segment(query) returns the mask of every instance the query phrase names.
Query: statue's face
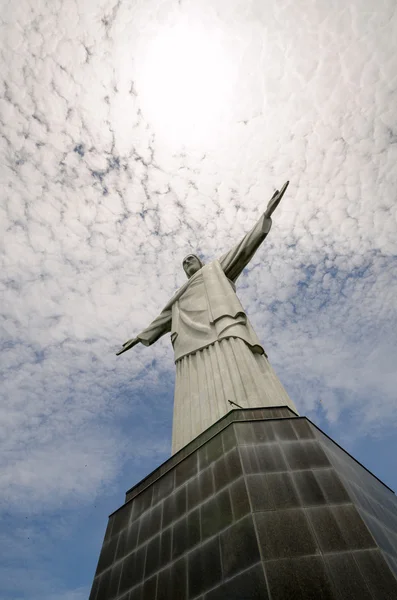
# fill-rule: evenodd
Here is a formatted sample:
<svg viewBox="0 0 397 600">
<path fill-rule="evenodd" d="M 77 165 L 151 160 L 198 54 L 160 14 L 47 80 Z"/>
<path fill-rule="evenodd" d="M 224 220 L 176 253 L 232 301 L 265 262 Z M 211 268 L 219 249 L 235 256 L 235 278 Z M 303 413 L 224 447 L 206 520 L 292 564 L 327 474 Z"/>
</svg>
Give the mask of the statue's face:
<svg viewBox="0 0 397 600">
<path fill-rule="evenodd" d="M 192 254 L 185 257 L 183 261 L 183 267 L 186 274 L 188 278 L 192 277 L 197 271 L 201 269 L 202 265 L 201 262 L 197 256 Z"/>
</svg>

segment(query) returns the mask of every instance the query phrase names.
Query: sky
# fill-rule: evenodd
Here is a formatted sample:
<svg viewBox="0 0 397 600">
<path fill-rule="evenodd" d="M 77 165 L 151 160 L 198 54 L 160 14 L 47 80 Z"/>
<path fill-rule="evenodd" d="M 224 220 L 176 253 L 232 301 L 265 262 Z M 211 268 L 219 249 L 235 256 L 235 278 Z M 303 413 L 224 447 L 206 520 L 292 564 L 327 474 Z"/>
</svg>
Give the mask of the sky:
<svg viewBox="0 0 397 600">
<path fill-rule="evenodd" d="M 109 513 L 121 506 L 126 491 L 170 456 L 174 368 L 169 335 L 149 348 L 139 345 L 118 358 L 114 351 L 150 323 L 185 279 L 181 264 L 186 253 L 195 252 L 209 262 L 237 243 L 262 214 L 273 192 L 289 179 L 291 185 L 273 216 L 273 229 L 237 283 L 238 294 L 277 373 L 302 415 L 306 415 L 391 487 L 397 489 L 397 374 L 397 6 L 394 0 L 279 0 L 83 0 L 1 0 L 0 159 L 2 194 L 0 209 L 1 269 L 0 273 L 1 349 L 0 452 L 0 593 L 2 600 L 86 600 L 91 585 Z"/>
</svg>

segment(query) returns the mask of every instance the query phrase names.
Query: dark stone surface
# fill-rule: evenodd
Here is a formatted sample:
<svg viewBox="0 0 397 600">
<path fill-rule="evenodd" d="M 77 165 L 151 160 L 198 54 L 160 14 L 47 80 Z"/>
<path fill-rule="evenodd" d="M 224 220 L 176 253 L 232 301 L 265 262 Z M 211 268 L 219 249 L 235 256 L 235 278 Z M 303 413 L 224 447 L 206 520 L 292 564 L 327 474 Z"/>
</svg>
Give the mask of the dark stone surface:
<svg viewBox="0 0 397 600">
<path fill-rule="evenodd" d="M 327 574 L 323 558 L 320 556 L 305 556 L 293 559 L 289 558 L 281 560 L 276 560 L 265 563 L 265 570 L 272 600 L 284 600 L 288 599 L 299 600 L 329 600 L 337 598 L 334 593 L 331 581 Z"/>
<path fill-rule="evenodd" d="M 213 476 L 215 491 L 219 491 L 220 490 L 242 475 L 242 468 L 238 450 L 234 448 L 226 454 L 218 459 L 213 465 Z"/>
<path fill-rule="evenodd" d="M 199 473 L 199 474 L 196 478 L 192 479 L 188 482 L 187 487 L 188 510 L 191 510 L 199 504 L 203 502 L 214 493 L 214 485 L 212 468 L 209 467 Z"/>
<path fill-rule="evenodd" d="M 262 564 L 259 564 L 235 577 L 227 581 L 205 595 L 205 600 L 269 600 Z"/>
<path fill-rule="evenodd" d="M 297 417 L 288 408 L 233 410 L 127 493 L 127 502 L 110 517 L 89 600 L 226 600 L 331 599 L 360 600 L 397 598 L 397 501 L 392 491 L 306 419 Z"/>
<path fill-rule="evenodd" d="M 380 552 L 377 548 L 376 550 L 355 553 L 354 557 L 370 591 L 374 598 L 381 600 L 395 600 L 397 597 L 397 581 Z"/>
<path fill-rule="evenodd" d="M 245 480 L 242 476 L 241 478 L 234 482 L 229 488 L 232 506 L 233 517 L 235 521 L 239 520 L 242 517 L 251 511 Z"/>
<path fill-rule="evenodd" d="M 186 485 L 184 485 L 176 491 L 177 492 L 169 496 L 164 500 L 163 507 L 163 514 L 162 527 L 165 528 L 175 520 L 181 515 L 185 513 L 187 509 L 187 490 Z"/>
<path fill-rule="evenodd" d="M 188 598 L 187 583 L 187 561 L 185 557 L 173 563 L 170 567 L 160 572 L 158 576 L 158 590 L 157 597 L 152 597 L 158 600 L 167 600 L 171 599 L 180 600 L 184 600 Z"/>
<path fill-rule="evenodd" d="M 320 547 L 321 551 L 325 553 L 348 550 L 363 549 L 374 547 L 376 544 L 365 524 L 352 504 L 326 506 L 306 509 L 306 513 L 314 531 Z"/>
<path fill-rule="evenodd" d="M 109 594 L 109 589 L 112 570 L 108 570 L 99 576 L 97 591 L 95 598 L 95 600 L 107 600 L 112 597 Z"/>
<path fill-rule="evenodd" d="M 119 587 L 122 564 L 123 563 L 119 562 L 112 567 L 111 572 L 108 590 L 108 594 L 109 598 L 116 597 L 118 592 Z"/>
<path fill-rule="evenodd" d="M 322 445 L 334 469 L 338 473 L 342 485 L 359 512 L 360 516 L 373 536 L 378 546 L 385 554 L 397 558 L 397 500 L 395 494 L 349 455 L 322 432 L 312 425 L 318 439 Z M 397 562 L 389 560 L 389 566 L 397 577 Z"/>
<path fill-rule="evenodd" d="M 295 508 L 300 506 L 300 500 L 292 478 L 292 474 L 288 472 L 281 472 L 277 473 L 247 475 L 246 481 L 253 511 L 273 510 L 287 508 Z"/>
<path fill-rule="evenodd" d="M 198 466 L 198 458 L 196 453 L 193 453 L 176 466 L 175 471 L 175 483 L 176 487 L 187 481 L 189 479 L 197 474 Z"/>
<path fill-rule="evenodd" d="M 221 581 L 222 575 L 219 538 L 215 537 L 199 547 L 188 555 L 188 569 L 189 597 L 192 598 L 213 587 Z"/>
<path fill-rule="evenodd" d="M 170 527 L 164 530 L 163 530 L 161 534 L 160 553 L 159 565 L 161 569 L 168 564 L 171 560 L 172 544 L 172 528 Z"/>
<path fill-rule="evenodd" d="M 202 539 L 204 540 L 225 528 L 231 523 L 233 519 L 232 508 L 229 491 L 226 489 L 215 496 L 202 505 L 200 510 L 201 518 L 201 527 Z"/>
<path fill-rule="evenodd" d="M 289 466 L 291 470 L 311 469 L 316 468 L 329 467 L 330 465 L 329 461 L 324 451 L 318 442 L 311 440 L 299 440 L 295 442 L 290 442 L 283 444 L 283 451 Z"/>
<path fill-rule="evenodd" d="M 271 472 L 286 471 L 288 468 L 285 458 L 279 445 L 275 442 L 266 444 L 241 446 L 240 451 L 244 473 L 266 473 Z"/>
<path fill-rule="evenodd" d="M 352 553 L 338 553 L 326 555 L 324 558 L 327 569 L 332 574 L 332 580 L 338 598 L 360 598 L 360 600 L 371 600 L 372 596 L 361 573 Z"/>
<path fill-rule="evenodd" d="M 157 590 L 157 582 L 158 578 L 157 575 L 156 575 L 151 578 L 145 581 L 142 587 L 142 591 L 141 600 L 153 600 L 153 598 L 156 598 Z"/>
<path fill-rule="evenodd" d="M 270 511 L 255 513 L 254 518 L 258 534 L 258 538 L 263 560 L 275 559 L 314 554 L 319 553 L 317 543 L 303 509 L 293 509 L 289 510 Z"/>
<path fill-rule="evenodd" d="M 232 577 L 241 571 L 260 561 L 260 555 L 254 525 L 250 514 L 224 531 L 220 536 L 220 540 L 223 575 L 225 579 Z"/>
<path fill-rule="evenodd" d="M 156 535 L 147 545 L 147 546 L 144 577 L 147 578 L 158 570 L 160 561 L 160 553 L 161 535 Z"/>
</svg>

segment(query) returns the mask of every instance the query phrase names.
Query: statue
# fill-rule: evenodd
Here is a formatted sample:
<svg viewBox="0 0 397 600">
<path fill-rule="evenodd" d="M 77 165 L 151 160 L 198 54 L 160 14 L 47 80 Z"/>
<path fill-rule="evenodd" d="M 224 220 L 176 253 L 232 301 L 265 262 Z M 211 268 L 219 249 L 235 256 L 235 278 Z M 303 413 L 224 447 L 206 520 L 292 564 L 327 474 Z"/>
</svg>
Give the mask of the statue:
<svg viewBox="0 0 397 600">
<path fill-rule="evenodd" d="M 183 267 L 188 280 L 173 296 L 155 320 L 138 335 L 124 343 L 117 355 L 122 354 L 139 343 L 149 346 L 170 331 L 176 367 L 172 445 L 172 453 L 176 452 L 229 411 L 235 405 L 245 408 L 260 406 L 288 406 L 297 412 L 295 407 L 269 363 L 266 354 L 253 329 L 235 292 L 235 282 L 268 234 L 272 224 L 271 216 L 283 197 L 289 181 L 280 189 L 276 191 L 269 202 L 266 210 L 252 230 L 233 248 L 218 259 L 204 265 L 198 256 L 190 254 L 183 259 Z"/>
</svg>

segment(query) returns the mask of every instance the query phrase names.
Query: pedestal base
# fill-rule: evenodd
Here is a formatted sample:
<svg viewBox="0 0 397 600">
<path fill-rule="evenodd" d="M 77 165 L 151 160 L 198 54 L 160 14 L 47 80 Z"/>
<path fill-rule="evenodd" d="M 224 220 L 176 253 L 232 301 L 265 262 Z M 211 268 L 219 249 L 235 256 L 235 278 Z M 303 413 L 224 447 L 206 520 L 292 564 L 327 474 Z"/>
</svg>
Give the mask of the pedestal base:
<svg viewBox="0 0 397 600">
<path fill-rule="evenodd" d="M 125 504 L 110 517 L 89 600 L 241 600 L 376 599 L 397 599 L 397 501 L 394 493 L 307 419 L 296 415 L 286 407 L 232 411 L 172 457 L 127 493 Z"/>
</svg>

